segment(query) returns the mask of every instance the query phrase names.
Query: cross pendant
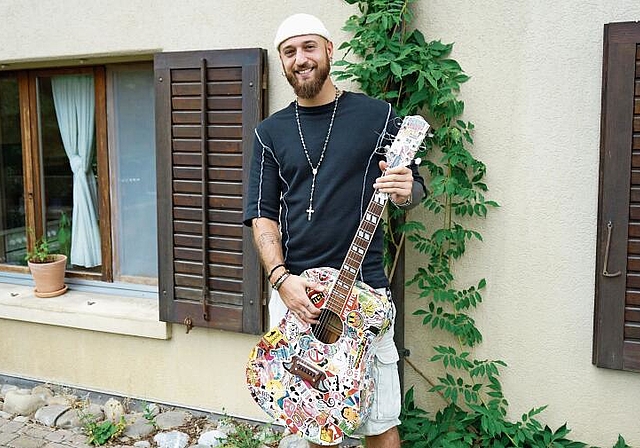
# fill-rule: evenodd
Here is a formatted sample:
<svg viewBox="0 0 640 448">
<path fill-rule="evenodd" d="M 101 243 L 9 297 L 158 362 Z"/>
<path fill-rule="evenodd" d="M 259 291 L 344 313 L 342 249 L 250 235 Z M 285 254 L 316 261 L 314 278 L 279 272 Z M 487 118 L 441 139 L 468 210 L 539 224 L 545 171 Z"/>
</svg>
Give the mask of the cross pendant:
<svg viewBox="0 0 640 448">
<path fill-rule="evenodd" d="M 308 215 L 308 221 L 312 220 L 311 219 L 311 215 L 314 213 L 314 209 L 310 206 L 306 211 Z"/>
</svg>

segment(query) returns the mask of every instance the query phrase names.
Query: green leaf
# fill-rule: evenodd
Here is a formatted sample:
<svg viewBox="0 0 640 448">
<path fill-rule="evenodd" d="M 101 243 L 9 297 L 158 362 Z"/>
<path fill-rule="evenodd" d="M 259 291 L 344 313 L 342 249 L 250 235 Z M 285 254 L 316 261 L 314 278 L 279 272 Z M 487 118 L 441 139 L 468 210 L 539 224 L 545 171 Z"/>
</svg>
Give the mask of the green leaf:
<svg viewBox="0 0 640 448">
<path fill-rule="evenodd" d="M 402 75 L 403 68 L 397 63 L 392 61 L 390 64 L 390 68 L 392 73 L 398 77 L 400 78 Z"/>
</svg>

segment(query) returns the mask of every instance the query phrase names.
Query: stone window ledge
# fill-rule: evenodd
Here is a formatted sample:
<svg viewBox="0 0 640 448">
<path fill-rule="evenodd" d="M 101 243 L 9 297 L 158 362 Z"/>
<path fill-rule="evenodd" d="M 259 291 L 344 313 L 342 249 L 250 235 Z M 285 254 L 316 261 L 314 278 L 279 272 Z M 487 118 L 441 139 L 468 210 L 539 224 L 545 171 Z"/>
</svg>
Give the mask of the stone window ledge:
<svg viewBox="0 0 640 448">
<path fill-rule="evenodd" d="M 159 339 L 170 339 L 170 325 L 159 320 L 159 308 L 157 294 L 139 293 L 137 297 L 117 290 L 94 292 L 92 288 L 82 284 L 69 284 L 69 289 L 65 294 L 51 298 L 40 298 L 35 296 L 33 286 L 20 281 L 9 283 L 0 283 L 0 319 L 7 319 L 103 332 Z"/>
</svg>

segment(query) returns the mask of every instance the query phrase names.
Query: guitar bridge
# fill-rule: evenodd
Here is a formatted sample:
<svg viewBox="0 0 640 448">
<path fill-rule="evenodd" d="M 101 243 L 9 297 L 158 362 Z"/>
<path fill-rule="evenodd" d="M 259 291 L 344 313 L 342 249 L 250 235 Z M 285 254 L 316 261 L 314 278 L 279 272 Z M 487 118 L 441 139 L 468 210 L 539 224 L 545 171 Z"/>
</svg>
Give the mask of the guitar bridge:
<svg viewBox="0 0 640 448">
<path fill-rule="evenodd" d="M 291 362 L 282 363 L 286 370 L 302 379 L 307 381 L 316 389 L 322 392 L 326 392 L 327 391 L 322 382 L 326 377 L 326 374 L 320 370 L 313 364 L 297 356 L 293 356 Z"/>
</svg>

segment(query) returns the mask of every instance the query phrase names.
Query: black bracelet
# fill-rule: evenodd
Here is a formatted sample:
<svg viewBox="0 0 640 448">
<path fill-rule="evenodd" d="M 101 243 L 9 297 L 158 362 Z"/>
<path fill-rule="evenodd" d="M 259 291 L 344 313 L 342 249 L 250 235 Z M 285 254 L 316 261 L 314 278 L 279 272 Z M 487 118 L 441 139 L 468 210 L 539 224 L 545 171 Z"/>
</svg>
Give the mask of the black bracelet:
<svg viewBox="0 0 640 448">
<path fill-rule="evenodd" d="M 277 291 L 287 278 L 291 275 L 290 271 L 286 270 L 272 285 L 272 288 L 276 291 Z"/>
<path fill-rule="evenodd" d="M 272 268 L 268 275 L 268 279 L 270 282 L 271 277 L 274 273 L 279 267 L 285 267 L 285 264 L 283 263 L 279 264 L 276 265 L 276 266 Z"/>
</svg>

